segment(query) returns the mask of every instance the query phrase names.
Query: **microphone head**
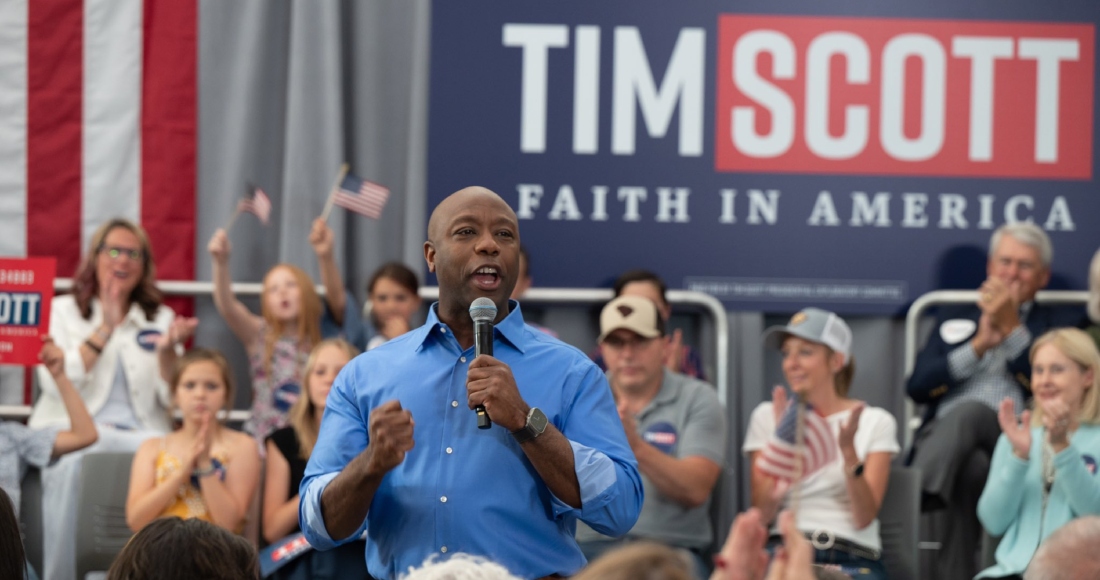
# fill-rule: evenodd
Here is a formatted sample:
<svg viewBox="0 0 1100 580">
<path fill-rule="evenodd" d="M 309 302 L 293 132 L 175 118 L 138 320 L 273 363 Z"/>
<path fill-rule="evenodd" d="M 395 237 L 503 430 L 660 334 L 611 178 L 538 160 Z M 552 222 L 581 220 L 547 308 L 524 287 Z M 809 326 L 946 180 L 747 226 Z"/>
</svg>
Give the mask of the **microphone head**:
<svg viewBox="0 0 1100 580">
<path fill-rule="evenodd" d="M 490 298 L 484 297 L 479 297 L 472 302 L 469 309 L 469 312 L 474 322 L 491 322 L 495 320 L 497 313 L 497 306 Z"/>
</svg>

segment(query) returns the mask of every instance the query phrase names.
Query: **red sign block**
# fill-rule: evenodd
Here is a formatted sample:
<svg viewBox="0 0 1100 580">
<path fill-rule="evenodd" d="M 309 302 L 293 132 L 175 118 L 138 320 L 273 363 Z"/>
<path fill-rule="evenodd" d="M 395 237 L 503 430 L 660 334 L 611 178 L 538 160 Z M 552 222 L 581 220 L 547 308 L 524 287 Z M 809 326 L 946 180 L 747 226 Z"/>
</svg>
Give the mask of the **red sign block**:
<svg viewBox="0 0 1100 580">
<path fill-rule="evenodd" d="M 56 266 L 56 259 L 52 258 L 0 259 L 0 364 L 32 366 L 38 363 L 37 357 L 41 347 L 41 337 L 48 333 L 50 310 Z"/>
<path fill-rule="evenodd" d="M 1094 25 L 934 20 L 723 15 L 719 17 L 715 168 L 727 172 L 816 173 L 1089 179 L 1092 175 Z"/>
</svg>

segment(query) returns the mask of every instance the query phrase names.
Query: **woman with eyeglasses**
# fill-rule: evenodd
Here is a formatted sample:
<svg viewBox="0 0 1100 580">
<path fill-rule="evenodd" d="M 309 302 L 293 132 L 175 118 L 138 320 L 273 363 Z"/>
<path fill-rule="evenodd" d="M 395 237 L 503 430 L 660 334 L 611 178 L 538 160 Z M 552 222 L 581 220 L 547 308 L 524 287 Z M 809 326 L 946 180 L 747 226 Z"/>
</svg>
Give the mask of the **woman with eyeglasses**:
<svg viewBox="0 0 1100 580">
<path fill-rule="evenodd" d="M 48 333 L 64 354 L 64 374 L 70 379 L 96 422 L 100 440 L 84 451 L 67 455 L 42 472 L 44 535 L 51 540 L 45 543 L 44 576 L 48 578 L 71 578 L 75 576 L 75 523 L 83 457 L 87 453 L 136 450 L 144 440 L 172 430 L 168 411 L 171 402 L 168 386 L 159 363 L 169 370 L 175 361 L 175 345 L 186 339 L 194 329 L 195 320 L 177 319 L 155 286 L 155 267 L 149 239 L 141 228 L 128 220 L 115 218 L 100 226 L 93 234 L 85 256 L 74 275 L 72 293 L 53 298 Z M 31 428 L 68 428 L 68 416 L 50 373 L 39 365 L 36 378 L 41 391 L 28 423 Z"/>
</svg>

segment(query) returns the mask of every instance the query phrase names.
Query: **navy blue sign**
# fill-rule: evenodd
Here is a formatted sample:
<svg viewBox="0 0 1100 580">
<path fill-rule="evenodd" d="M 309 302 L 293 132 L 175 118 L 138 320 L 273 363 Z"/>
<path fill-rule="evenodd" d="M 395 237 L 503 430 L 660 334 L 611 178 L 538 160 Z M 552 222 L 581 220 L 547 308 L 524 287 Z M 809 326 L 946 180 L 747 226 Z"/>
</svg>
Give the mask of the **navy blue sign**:
<svg viewBox="0 0 1100 580">
<path fill-rule="evenodd" d="M 752 0 L 736 3 L 708 1 L 675 4 L 653 0 L 528 2 L 471 0 L 433 3 L 428 205 L 467 185 L 483 185 L 499 193 L 515 208 L 538 286 L 606 286 L 624 269 L 642 267 L 659 272 L 672 287 L 709 292 L 732 308 L 783 312 L 814 304 L 846 313 L 897 313 L 921 293 L 940 288 L 976 288 L 984 277 L 986 245 L 993 230 L 1005 222 L 1031 220 L 1047 230 L 1055 245 L 1053 288 L 1085 288 L 1088 262 L 1100 244 L 1100 194 L 1094 186 L 1095 32 L 1100 3 L 1055 4 L 1015 0 L 933 0 L 917 3 L 894 0 L 862 4 L 803 1 Z"/>
</svg>

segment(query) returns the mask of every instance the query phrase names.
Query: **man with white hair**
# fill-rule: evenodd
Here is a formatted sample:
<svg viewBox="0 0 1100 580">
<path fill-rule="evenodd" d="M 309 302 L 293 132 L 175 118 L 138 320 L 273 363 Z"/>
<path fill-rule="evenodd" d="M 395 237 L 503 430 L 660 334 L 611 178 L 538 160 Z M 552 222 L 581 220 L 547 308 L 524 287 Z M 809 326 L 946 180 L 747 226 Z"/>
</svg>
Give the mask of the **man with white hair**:
<svg viewBox="0 0 1100 580">
<path fill-rule="evenodd" d="M 1096 548 L 1100 543 L 1100 516 L 1084 516 L 1074 520 L 1052 533 L 1041 545 L 1023 575 L 1023 580 L 1072 580 L 1100 578 L 1100 552 Z"/>
<path fill-rule="evenodd" d="M 1035 294 L 1049 282 L 1053 249 L 1045 231 L 1027 221 L 1000 226 L 991 237 L 987 265 L 987 279 L 981 284 L 978 304 L 943 309 L 927 345 L 919 355 L 906 390 L 915 403 L 925 405 L 924 420 L 916 436 L 910 462 L 922 470 L 923 508 L 926 512 L 947 507 L 951 522 L 945 527 L 936 564 L 941 568 L 934 577 L 946 580 L 972 578 L 977 572 L 976 552 L 981 531 L 975 510 L 987 476 L 990 459 L 1000 431 L 996 411 L 1004 398 L 1015 400 L 1015 408 L 1022 410 L 1030 395 L 1030 374 L 1029 350 L 1032 340 L 1050 328 L 1084 325 L 1084 314 L 1081 308 L 1050 308 L 1034 302 Z"/>
</svg>

